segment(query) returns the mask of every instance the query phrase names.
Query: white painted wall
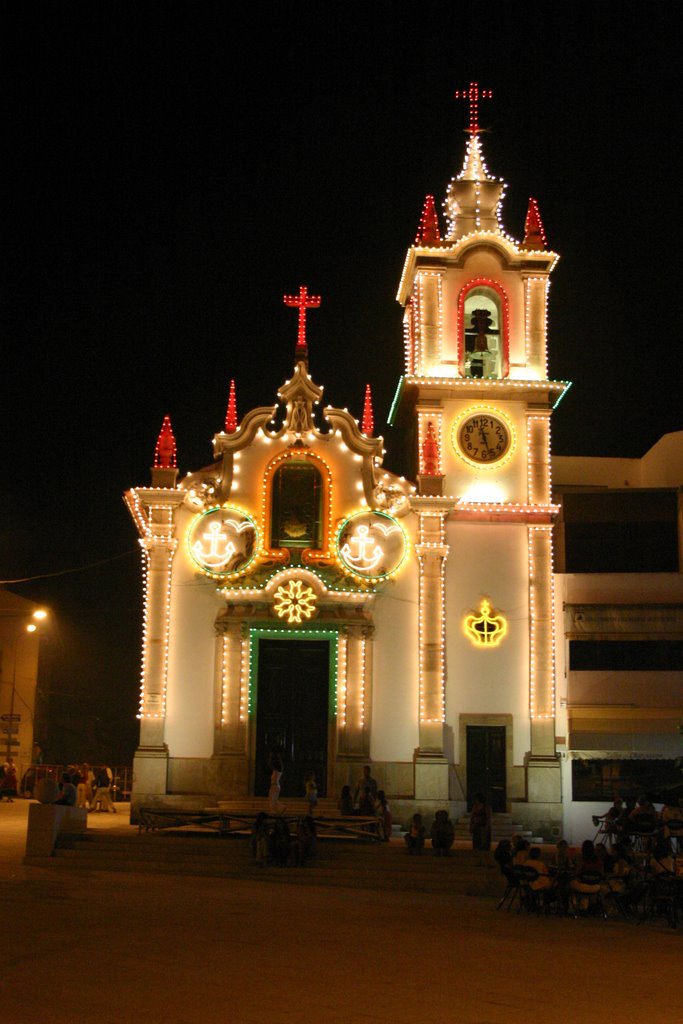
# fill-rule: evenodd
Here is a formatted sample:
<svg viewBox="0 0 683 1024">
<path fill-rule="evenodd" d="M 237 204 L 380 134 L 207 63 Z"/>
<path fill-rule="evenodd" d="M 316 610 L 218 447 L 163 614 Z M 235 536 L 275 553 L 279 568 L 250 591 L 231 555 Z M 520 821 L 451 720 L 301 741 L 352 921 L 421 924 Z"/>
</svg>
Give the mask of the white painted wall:
<svg viewBox="0 0 683 1024">
<path fill-rule="evenodd" d="M 418 676 L 418 577 L 416 557 L 411 549 L 411 556 L 397 577 L 388 583 L 375 605 L 374 670 L 371 758 L 378 761 L 412 761 L 415 749 L 419 744 L 418 725 L 419 693 Z M 401 524 L 407 526 L 405 518 Z"/>
<path fill-rule="evenodd" d="M 524 525 L 448 523 L 446 535 L 450 550 L 447 565 L 446 597 L 447 621 L 447 676 L 446 697 L 447 719 L 454 731 L 456 763 L 463 759 L 457 743 L 459 714 L 513 714 L 514 761 L 519 764 L 529 747 L 529 716 L 528 691 L 529 669 L 527 531 Z M 494 610 L 502 612 L 508 621 L 508 631 L 498 647 L 491 649 L 476 647 L 463 632 L 463 619 L 472 612 L 478 612 L 483 597 L 490 601 Z"/>
<path fill-rule="evenodd" d="M 201 577 L 196 573 L 182 541 L 174 557 L 171 599 L 171 638 L 165 736 L 171 757 L 210 757 L 213 751 L 215 633 L 213 626 L 220 604 L 215 581 Z M 183 539 L 191 516 L 185 509 L 178 511 L 177 525 L 178 535 Z"/>
</svg>

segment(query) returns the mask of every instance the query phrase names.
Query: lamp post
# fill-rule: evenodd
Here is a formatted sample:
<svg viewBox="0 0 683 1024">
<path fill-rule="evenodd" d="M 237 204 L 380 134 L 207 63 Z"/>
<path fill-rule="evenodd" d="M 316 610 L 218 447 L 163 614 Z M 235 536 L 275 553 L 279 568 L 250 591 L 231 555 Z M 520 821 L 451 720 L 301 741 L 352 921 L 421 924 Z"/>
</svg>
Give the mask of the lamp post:
<svg viewBox="0 0 683 1024">
<path fill-rule="evenodd" d="M 18 727 L 15 734 L 15 722 L 20 721 L 20 716 L 15 711 L 17 692 L 17 670 L 19 658 L 19 642 L 26 632 L 30 634 L 37 632 L 40 622 L 46 619 L 48 612 L 44 609 L 37 609 L 30 614 L 25 615 L 12 613 L 0 613 L 2 619 L 24 620 L 25 626 L 14 635 L 13 642 L 12 675 L 10 683 L 11 688 L 10 692 L 9 713 L 1 716 L 6 737 L 6 745 L 5 755 L 7 762 L 12 755 L 13 736 L 19 734 Z M 30 714 L 33 719 L 33 709 L 27 704 Z"/>
</svg>

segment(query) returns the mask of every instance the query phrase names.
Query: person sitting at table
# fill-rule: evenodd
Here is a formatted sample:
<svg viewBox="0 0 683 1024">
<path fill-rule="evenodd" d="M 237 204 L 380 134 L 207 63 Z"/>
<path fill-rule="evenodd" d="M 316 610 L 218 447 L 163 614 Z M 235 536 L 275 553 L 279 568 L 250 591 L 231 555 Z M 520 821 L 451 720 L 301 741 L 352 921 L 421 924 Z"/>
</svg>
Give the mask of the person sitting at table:
<svg viewBox="0 0 683 1024">
<path fill-rule="evenodd" d="M 587 914 L 591 895 L 598 895 L 601 891 L 603 872 L 603 866 L 595 852 L 594 843 L 590 840 L 585 840 L 582 844 L 581 853 L 576 865 L 576 877 L 571 880 L 570 887 L 572 891 L 579 894 L 579 909 L 582 914 Z"/>
<path fill-rule="evenodd" d="M 598 816 L 600 820 L 604 822 L 603 831 L 613 831 L 624 816 L 624 800 L 617 794 L 615 794 L 612 805 L 603 815 Z"/>
<path fill-rule="evenodd" d="M 643 795 L 638 800 L 636 805 L 631 812 L 629 816 L 632 828 L 640 831 L 648 830 L 642 826 L 647 826 L 651 823 L 656 826 L 658 819 L 658 814 L 654 805 L 647 796 Z"/>
<path fill-rule="evenodd" d="M 655 842 L 649 864 L 649 868 L 654 874 L 669 873 L 675 873 L 675 864 L 674 859 L 671 854 L 670 844 L 668 840 L 663 837 L 659 837 Z"/>
<path fill-rule="evenodd" d="M 672 801 L 665 804 L 662 809 L 660 817 L 663 825 L 663 833 L 664 837 L 670 840 L 674 839 L 674 848 L 681 852 L 683 849 L 683 799 L 680 799 L 676 802 Z"/>
<path fill-rule="evenodd" d="M 573 868 L 573 861 L 570 850 L 569 845 L 566 840 L 561 839 L 556 843 L 555 851 L 551 857 L 551 866 L 555 868 L 558 872 L 570 872 Z"/>
<path fill-rule="evenodd" d="M 602 866 L 603 874 L 607 875 L 611 872 L 613 865 L 613 858 L 604 843 L 595 843 L 594 847 L 595 853 Z"/>
<path fill-rule="evenodd" d="M 609 887 L 611 891 L 620 892 L 624 892 L 630 875 L 633 869 L 633 863 L 626 844 L 624 843 L 617 843 L 612 850 L 613 862 L 608 879 Z"/>
<path fill-rule="evenodd" d="M 550 876 L 548 866 L 542 858 L 541 848 L 535 846 L 530 849 L 525 863 L 525 867 L 532 868 L 538 872 L 538 878 L 529 883 L 529 887 L 534 891 L 540 891 L 553 889 L 554 881 Z"/>
<path fill-rule="evenodd" d="M 530 845 L 528 841 L 522 837 L 519 836 L 513 848 L 513 865 L 519 865 L 523 864 L 528 860 Z"/>
</svg>

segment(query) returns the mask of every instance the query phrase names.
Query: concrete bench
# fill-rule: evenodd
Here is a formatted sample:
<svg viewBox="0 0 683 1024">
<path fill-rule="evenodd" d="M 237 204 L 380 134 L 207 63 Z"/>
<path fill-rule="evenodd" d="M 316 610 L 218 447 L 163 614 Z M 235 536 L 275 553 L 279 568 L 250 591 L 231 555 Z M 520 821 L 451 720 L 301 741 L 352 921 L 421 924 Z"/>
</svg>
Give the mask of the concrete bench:
<svg viewBox="0 0 683 1024">
<path fill-rule="evenodd" d="M 58 836 L 65 833 L 81 833 L 87 831 L 87 809 L 70 806 L 36 803 L 32 803 L 29 808 L 26 848 L 26 857 L 40 857 L 53 856 Z"/>
</svg>

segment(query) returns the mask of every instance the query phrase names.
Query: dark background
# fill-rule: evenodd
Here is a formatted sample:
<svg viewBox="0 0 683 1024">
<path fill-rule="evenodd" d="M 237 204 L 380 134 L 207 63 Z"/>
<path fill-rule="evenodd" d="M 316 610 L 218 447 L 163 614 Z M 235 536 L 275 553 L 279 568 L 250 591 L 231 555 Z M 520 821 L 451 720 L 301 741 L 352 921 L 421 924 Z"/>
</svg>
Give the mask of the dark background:
<svg viewBox="0 0 683 1024">
<path fill-rule="evenodd" d="M 400 464 L 400 439 L 384 424 L 402 367 L 402 312 L 395 299 L 406 249 L 413 241 L 425 193 L 434 192 L 439 209 L 449 180 L 462 166 L 468 110 L 452 94 L 475 78 L 495 95 L 480 107 L 488 168 L 509 183 L 502 217 L 507 232 L 520 239 L 529 195 L 538 199 L 550 247 L 562 254 L 550 293 L 551 377 L 575 382 L 554 417 L 554 452 L 562 454 L 641 456 L 665 431 L 680 429 L 678 182 L 680 19 L 673 5 L 506 3 L 252 3 L 244 8 L 219 3 L 61 3 L 4 5 L 2 47 L 6 184 L 3 197 L 3 487 L 0 576 L 19 593 L 50 606 L 53 618 L 44 645 L 43 693 L 50 691 L 50 728 L 44 738 L 47 756 L 127 762 L 136 744 L 141 602 L 136 533 L 120 498 L 125 488 L 146 483 L 163 414 L 173 417 L 181 474 L 211 461 L 211 436 L 223 426 L 230 378 L 236 379 L 238 412 L 269 403 L 292 368 L 297 313 L 281 303 L 304 282 L 324 303 L 309 316 L 310 369 L 331 403 L 361 414 L 365 382 L 373 387 L 376 428 L 387 440 L 389 469 Z"/>
</svg>

